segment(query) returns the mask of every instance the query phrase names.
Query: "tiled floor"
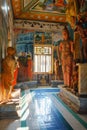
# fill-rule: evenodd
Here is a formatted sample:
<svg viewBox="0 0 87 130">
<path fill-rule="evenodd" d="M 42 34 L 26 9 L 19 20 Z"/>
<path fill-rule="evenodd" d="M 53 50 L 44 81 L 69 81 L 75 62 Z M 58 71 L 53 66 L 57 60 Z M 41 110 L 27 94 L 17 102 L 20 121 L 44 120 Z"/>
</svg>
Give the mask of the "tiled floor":
<svg viewBox="0 0 87 130">
<path fill-rule="evenodd" d="M 72 111 L 68 106 L 64 104 L 60 98 L 58 97 L 59 89 L 57 88 L 46 88 L 40 89 L 42 88 L 38 88 L 36 89 L 28 90 L 30 89 L 24 90 L 22 91 L 20 99 L 20 110 L 19 115 L 20 113 L 20 119 L 18 120 L 9 120 L 7 124 L 4 122 L 7 126 L 7 127 L 4 125 L 3 129 L 0 130 L 87 130 L 87 115 L 83 116 L 84 115 L 80 115 L 80 116 Z M 0 129 L 1 127 L 2 126 L 0 122 Z M 1 123 L 3 124 L 3 122 Z"/>
</svg>

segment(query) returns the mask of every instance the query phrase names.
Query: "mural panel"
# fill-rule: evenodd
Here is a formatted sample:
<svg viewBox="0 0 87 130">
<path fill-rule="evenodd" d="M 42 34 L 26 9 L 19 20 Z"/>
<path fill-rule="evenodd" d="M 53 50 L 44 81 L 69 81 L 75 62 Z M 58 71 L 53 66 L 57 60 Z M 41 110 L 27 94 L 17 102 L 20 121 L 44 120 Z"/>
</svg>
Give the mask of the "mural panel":
<svg viewBox="0 0 87 130">
<path fill-rule="evenodd" d="M 35 20 L 46 21 L 46 22 L 48 21 L 53 22 L 51 21 L 56 22 L 65 22 L 66 20 L 65 12 L 66 10 L 67 4 L 67 0 L 28 0 L 30 1 L 26 0 L 16 0 L 18 1 L 12 0 L 12 4 L 14 15 L 15 18 L 18 19 L 22 19 Z"/>
<path fill-rule="evenodd" d="M 47 44 L 52 44 L 52 33 L 48 32 L 35 32 L 35 44 L 44 44 L 42 43 Z"/>
<path fill-rule="evenodd" d="M 22 52 L 24 52 L 28 55 L 30 55 L 33 59 L 33 51 L 34 37 L 34 33 L 33 32 L 26 34 L 22 34 L 18 35 L 18 37 L 16 41 L 17 45 L 16 43 L 16 48 L 18 56 L 20 56 Z"/>
<path fill-rule="evenodd" d="M 31 1 L 32 0 L 23 0 L 24 4 L 23 2 L 24 6 L 24 7 L 28 5 Z"/>
<path fill-rule="evenodd" d="M 56 45 L 60 45 L 59 44 L 62 39 L 62 34 L 61 30 L 56 33 L 53 33 L 52 37 L 53 41 L 53 43 L 56 47 Z"/>
<path fill-rule="evenodd" d="M 33 7 L 32 9 L 38 11 L 42 11 L 47 12 L 51 11 L 54 13 L 59 13 L 57 12 L 61 13 L 65 13 L 66 8 L 65 8 L 67 3 L 66 2 L 65 0 L 39 0 L 39 1 L 38 5 Z M 54 11 L 55 12 L 53 12 L 53 11 Z"/>
</svg>

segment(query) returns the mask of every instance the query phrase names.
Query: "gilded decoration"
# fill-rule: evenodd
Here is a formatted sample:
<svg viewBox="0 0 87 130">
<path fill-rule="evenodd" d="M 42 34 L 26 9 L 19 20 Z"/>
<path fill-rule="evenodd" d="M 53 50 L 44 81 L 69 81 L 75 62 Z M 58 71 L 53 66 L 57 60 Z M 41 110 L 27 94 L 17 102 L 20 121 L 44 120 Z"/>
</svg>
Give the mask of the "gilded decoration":
<svg viewBox="0 0 87 130">
<path fill-rule="evenodd" d="M 47 1 L 43 0 L 32 0 L 34 1 L 30 0 L 29 1 L 27 0 L 12 0 L 12 3 L 14 15 L 15 18 L 26 19 L 35 20 L 48 21 L 59 22 L 63 22 L 63 24 L 66 20 L 66 18 L 65 13 L 67 4 L 67 0 L 45 0 Z"/>
</svg>

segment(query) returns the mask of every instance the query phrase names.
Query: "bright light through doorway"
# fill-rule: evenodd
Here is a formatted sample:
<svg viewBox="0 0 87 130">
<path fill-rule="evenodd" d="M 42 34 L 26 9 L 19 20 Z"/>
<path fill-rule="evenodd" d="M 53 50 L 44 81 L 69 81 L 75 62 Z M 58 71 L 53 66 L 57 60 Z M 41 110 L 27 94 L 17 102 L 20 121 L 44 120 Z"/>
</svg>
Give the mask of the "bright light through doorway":
<svg viewBox="0 0 87 130">
<path fill-rule="evenodd" d="M 49 73 L 53 72 L 52 71 L 52 47 L 50 46 L 46 47 L 40 46 L 38 47 L 37 45 L 34 49 L 34 72 L 46 73 L 44 72 Z"/>
</svg>

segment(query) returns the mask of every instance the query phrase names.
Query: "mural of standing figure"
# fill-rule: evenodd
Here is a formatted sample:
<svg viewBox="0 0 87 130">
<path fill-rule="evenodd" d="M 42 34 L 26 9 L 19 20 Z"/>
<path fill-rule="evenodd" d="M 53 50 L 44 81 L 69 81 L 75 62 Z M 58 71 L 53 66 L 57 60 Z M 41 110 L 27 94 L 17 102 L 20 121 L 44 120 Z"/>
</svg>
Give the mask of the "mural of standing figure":
<svg viewBox="0 0 87 130">
<path fill-rule="evenodd" d="M 67 28 L 65 27 L 62 32 L 63 40 L 60 44 L 59 46 L 59 50 L 61 54 L 61 58 L 62 68 L 63 73 L 64 85 L 70 87 L 71 85 L 72 70 L 73 60 L 73 43 L 70 39 L 69 36 L 69 32 Z"/>
<path fill-rule="evenodd" d="M 2 101 L 4 102 L 8 102 L 11 97 L 11 95 L 13 87 L 14 73 L 14 72 L 16 68 L 16 64 L 17 66 L 14 56 L 16 51 L 15 50 L 13 47 L 8 47 L 7 50 L 7 56 L 6 56 L 4 60 L 3 58 L 2 64 L 2 68 L 1 81 L 1 85 L 3 89 L 2 93 L 3 91 L 3 96 Z"/>
</svg>

